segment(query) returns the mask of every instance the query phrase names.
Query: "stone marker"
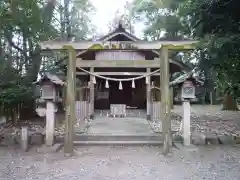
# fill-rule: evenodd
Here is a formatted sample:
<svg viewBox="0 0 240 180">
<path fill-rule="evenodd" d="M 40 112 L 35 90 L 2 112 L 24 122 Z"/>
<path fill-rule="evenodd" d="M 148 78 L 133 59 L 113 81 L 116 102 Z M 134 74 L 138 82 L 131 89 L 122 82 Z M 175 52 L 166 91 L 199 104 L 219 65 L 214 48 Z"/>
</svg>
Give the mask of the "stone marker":
<svg viewBox="0 0 240 180">
<path fill-rule="evenodd" d="M 193 132 L 191 135 L 192 144 L 197 145 L 205 145 L 206 143 L 206 137 L 204 133 L 198 132 Z"/>
<path fill-rule="evenodd" d="M 23 151 L 27 151 L 28 149 L 28 127 L 24 126 L 26 127 L 22 127 L 21 132 L 21 147 Z"/>
<path fill-rule="evenodd" d="M 210 133 L 205 133 L 206 139 L 206 144 L 211 144 L 215 145 L 219 144 L 219 140 L 216 134 Z"/>
<path fill-rule="evenodd" d="M 236 136 L 234 140 L 236 144 L 240 144 L 240 137 L 238 136 L 237 137 Z"/>
<path fill-rule="evenodd" d="M 16 141 L 14 136 L 8 133 L 7 133 L 3 135 L 4 136 L 0 138 L 2 138 L 1 141 L 1 145 L 6 146 L 12 146 L 16 144 Z"/>
<path fill-rule="evenodd" d="M 222 144 L 229 145 L 236 144 L 234 136 L 228 135 L 218 135 L 219 143 Z"/>
<path fill-rule="evenodd" d="M 5 116 L 0 116 L 0 125 L 6 124 L 7 121 Z"/>
<path fill-rule="evenodd" d="M 38 146 L 43 144 L 44 140 L 44 135 L 40 133 L 35 133 L 31 135 L 30 142 L 31 145 L 37 145 Z"/>
</svg>

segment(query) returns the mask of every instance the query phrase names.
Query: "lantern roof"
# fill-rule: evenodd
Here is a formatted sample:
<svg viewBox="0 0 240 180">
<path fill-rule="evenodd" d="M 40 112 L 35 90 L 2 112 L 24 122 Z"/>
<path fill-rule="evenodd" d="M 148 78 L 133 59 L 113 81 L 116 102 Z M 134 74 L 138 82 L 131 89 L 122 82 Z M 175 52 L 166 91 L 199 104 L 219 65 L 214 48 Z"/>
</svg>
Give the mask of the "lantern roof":
<svg viewBox="0 0 240 180">
<path fill-rule="evenodd" d="M 198 77 L 194 76 L 194 70 L 191 71 L 187 73 L 184 73 L 184 74 L 180 76 L 170 83 L 170 85 L 174 86 L 175 85 L 181 84 L 186 81 L 188 80 L 192 81 L 196 84 L 203 85 L 204 83 L 205 82 Z"/>
<path fill-rule="evenodd" d="M 33 83 L 38 85 L 45 81 L 49 81 L 53 83 L 54 84 L 63 86 L 61 85 L 64 85 L 64 81 L 62 81 L 59 77 L 48 72 L 47 72 L 45 73 L 44 73 L 38 81 L 37 81 Z"/>
</svg>

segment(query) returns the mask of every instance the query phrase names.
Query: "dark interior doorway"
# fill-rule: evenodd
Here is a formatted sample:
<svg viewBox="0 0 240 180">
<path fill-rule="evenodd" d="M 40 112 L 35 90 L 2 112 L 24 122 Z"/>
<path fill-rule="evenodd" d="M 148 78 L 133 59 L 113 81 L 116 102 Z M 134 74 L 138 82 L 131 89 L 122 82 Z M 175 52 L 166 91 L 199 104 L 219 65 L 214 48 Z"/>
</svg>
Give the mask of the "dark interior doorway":
<svg viewBox="0 0 240 180">
<path fill-rule="evenodd" d="M 132 82 L 130 81 L 123 81 L 122 84 L 123 89 L 121 91 L 119 88 L 119 82 L 115 81 L 109 81 L 109 88 L 105 88 L 105 80 L 99 79 L 98 81 L 97 79 L 98 85 L 101 84 L 101 88 L 96 88 L 95 97 L 95 109 L 110 109 L 110 104 L 126 104 L 127 106 L 134 107 L 140 109 L 146 109 L 146 90 L 145 79 L 137 80 L 135 82 L 135 88 L 132 88 Z M 108 98 L 99 98 L 98 95 L 98 91 L 107 91 L 108 93 Z M 116 78 L 127 78 L 122 76 L 120 77 L 113 76 Z"/>
<path fill-rule="evenodd" d="M 131 105 L 132 93 L 131 84 L 128 82 L 122 82 L 122 86 L 123 88 L 121 91 L 119 88 L 119 82 L 112 81 L 111 83 L 110 81 L 110 87 L 109 100 L 110 104 L 127 104 L 125 105 L 129 106 Z"/>
<path fill-rule="evenodd" d="M 146 87 L 143 80 L 139 80 L 135 81 L 135 88 L 132 88 L 132 82 L 130 81 L 126 81 L 122 82 L 122 86 L 123 88 L 121 91 L 119 88 L 119 82 L 113 82 L 115 81 L 110 82 L 109 97 L 109 103 L 112 104 L 125 104 L 128 106 L 132 107 L 136 107 L 140 109 L 145 109 L 146 107 Z"/>
</svg>

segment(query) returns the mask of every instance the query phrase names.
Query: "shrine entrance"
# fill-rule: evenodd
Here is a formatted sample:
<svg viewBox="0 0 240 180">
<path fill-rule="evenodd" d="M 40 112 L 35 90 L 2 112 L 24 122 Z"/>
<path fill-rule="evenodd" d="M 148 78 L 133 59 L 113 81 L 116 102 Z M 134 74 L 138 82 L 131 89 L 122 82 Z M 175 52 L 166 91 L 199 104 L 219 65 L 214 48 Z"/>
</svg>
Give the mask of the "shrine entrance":
<svg viewBox="0 0 240 180">
<path fill-rule="evenodd" d="M 107 117 L 111 116 L 120 117 L 118 116 L 125 117 L 138 117 L 140 113 L 142 117 L 146 117 L 146 91 L 145 78 L 134 81 L 134 87 L 132 87 L 132 81 L 122 81 L 121 83 L 118 81 L 109 80 L 106 88 L 106 80 L 97 77 L 95 86 L 94 107 L 94 112 L 96 116 L 103 116 Z M 111 78 L 122 79 L 133 78 L 128 76 L 111 76 Z"/>
<path fill-rule="evenodd" d="M 122 89 L 119 89 L 119 83 L 114 81 L 109 81 L 109 88 L 100 88 L 96 84 L 94 89 L 96 93 L 99 91 L 101 96 L 104 89 L 109 92 L 109 108 L 105 109 L 98 109 L 94 108 L 94 119 L 90 118 L 92 108 L 90 101 L 90 87 L 86 86 L 76 87 L 76 119 L 75 128 L 76 136 L 81 139 L 80 135 L 85 135 L 86 137 L 91 136 L 94 134 L 106 139 L 112 138 L 113 140 L 117 136 L 126 137 L 124 138 L 130 137 L 134 139 L 128 141 L 130 142 L 136 140 L 141 139 L 143 135 L 148 136 L 155 137 L 154 133 L 150 127 L 146 119 L 146 110 L 140 108 L 144 106 L 144 101 L 146 90 L 144 85 L 145 81 L 143 80 L 137 80 L 134 88 L 132 88 L 131 82 L 122 82 Z M 115 117 L 111 115 L 111 105 L 116 105 L 120 105 L 124 104 L 126 109 L 126 116 L 124 117 L 117 116 Z M 142 98 L 141 95 L 135 97 L 135 99 L 142 99 L 143 104 L 137 108 L 131 108 L 134 104 L 138 105 L 138 101 L 134 101 L 134 96 L 133 96 L 135 92 L 142 92 Z M 101 103 L 106 105 L 106 101 L 103 100 Z M 104 97 L 100 96 L 100 102 Z M 101 80 L 97 79 L 97 82 L 101 82 Z M 95 139 L 99 141 L 99 137 Z M 101 83 L 98 84 L 102 87 Z M 97 94 L 94 96 L 98 96 L 98 93 Z"/>
</svg>

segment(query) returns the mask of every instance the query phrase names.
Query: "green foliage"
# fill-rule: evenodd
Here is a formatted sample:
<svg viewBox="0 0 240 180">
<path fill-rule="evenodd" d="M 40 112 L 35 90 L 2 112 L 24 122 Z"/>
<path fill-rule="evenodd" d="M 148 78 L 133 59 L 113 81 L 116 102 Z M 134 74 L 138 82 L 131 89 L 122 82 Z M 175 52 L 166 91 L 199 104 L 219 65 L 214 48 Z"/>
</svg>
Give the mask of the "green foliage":
<svg viewBox="0 0 240 180">
<path fill-rule="evenodd" d="M 71 17 L 71 24 L 70 22 L 71 27 L 71 31 L 72 35 L 75 39 L 76 40 L 83 40 L 89 38 L 89 36 L 92 36 L 95 31 L 96 27 L 91 23 L 91 16 L 94 14 L 95 10 L 94 6 L 91 4 L 89 0 L 79 0 L 77 1 L 73 1 L 73 6 L 70 13 Z"/>
<path fill-rule="evenodd" d="M 50 70 L 56 72 L 57 69 L 54 58 L 46 58 L 42 59 L 40 52 L 39 41 L 45 41 L 56 38 L 63 38 L 68 32 L 66 27 L 70 27 L 71 33 L 77 40 L 87 38 L 87 36 L 92 29 L 89 14 L 93 12 L 93 7 L 88 0 L 84 0 L 76 1 L 66 0 L 64 5 L 58 8 L 60 0 L 1 0 L 0 7 L 0 87 L 0 112 L 11 116 L 18 111 L 17 108 L 23 104 L 26 106 L 32 107 L 32 101 L 34 97 L 32 82 L 36 81 L 38 76 L 41 71 L 48 71 Z M 66 21 L 66 14 L 69 13 L 70 23 Z M 58 18 L 62 16 L 63 18 Z"/>
<path fill-rule="evenodd" d="M 240 7 L 240 1 L 236 0 L 160 0 L 134 0 L 134 14 L 137 19 L 145 23 L 146 28 L 144 32 L 145 39 L 154 40 L 164 39 L 173 40 L 179 40 L 183 38 L 191 38 L 198 39 L 200 42 L 198 49 L 193 53 L 187 56 L 180 58 L 181 61 L 186 57 L 188 60 L 184 62 L 189 64 L 196 65 L 191 63 L 191 59 L 195 59 L 197 63 L 198 74 L 202 75 L 205 79 L 205 86 L 208 91 L 213 91 L 214 87 L 226 94 L 229 94 L 236 97 L 240 95 L 240 18 L 237 7 Z M 176 61 L 179 58 L 173 57 Z"/>
<path fill-rule="evenodd" d="M 135 0 L 134 3 L 134 8 L 133 10 L 135 15 L 137 19 L 144 22 L 146 26 L 146 28 L 144 32 L 145 38 L 149 40 L 157 40 L 161 38 L 172 40 L 182 39 L 185 34 L 186 36 L 186 34 L 188 27 L 183 23 L 183 19 L 179 16 L 177 12 L 180 1 L 166 0 L 159 1 L 155 0 Z"/>
<path fill-rule="evenodd" d="M 29 85 L 23 84 L 22 85 L 18 84 L 13 84 L 14 83 L 10 84 L 4 84 L 4 88 L 1 87 L 0 92 L 1 90 L 0 99 L 1 103 L 6 107 L 6 105 L 9 107 L 14 107 L 19 104 L 26 102 L 27 102 L 33 98 L 32 94 L 32 88 L 29 87 Z"/>
<path fill-rule="evenodd" d="M 109 27 L 109 31 L 111 32 L 115 30 L 118 26 L 120 21 L 122 25 L 129 33 L 134 34 L 135 32 L 134 25 L 136 18 L 135 19 L 133 12 L 134 14 L 134 7 L 132 3 L 126 2 L 124 6 L 124 11 L 122 12 L 121 13 L 118 9 L 115 13 L 113 19 L 112 18 L 108 25 Z"/>
<path fill-rule="evenodd" d="M 1 102 L 0 106 L 1 112 L 0 110 L 0 115 L 8 116 L 12 116 L 16 112 L 18 107 L 25 103 L 26 104 L 27 104 L 32 101 L 34 97 L 33 94 L 33 86 L 22 77 L 20 76 L 19 75 L 17 70 L 13 68 L 1 68 L 0 73 L 0 102 Z"/>
<path fill-rule="evenodd" d="M 240 19 L 238 15 L 238 11 L 239 1 L 235 0 L 216 0 L 212 1 L 208 0 L 204 1 L 191 0 L 187 0 L 182 7 L 181 12 L 182 15 L 190 17 L 190 23 L 194 36 L 201 38 L 202 44 L 202 48 L 205 54 L 205 57 L 201 63 L 201 64 L 209 67 L 214 69 L 217 73 L 217 79 L 216 83 L 217 87 L 225 93 L 237 96 L 239 96 L 240 90 L 239 84 L 240 84 L 240 40 Z"/>
</svg>

